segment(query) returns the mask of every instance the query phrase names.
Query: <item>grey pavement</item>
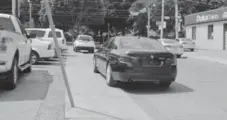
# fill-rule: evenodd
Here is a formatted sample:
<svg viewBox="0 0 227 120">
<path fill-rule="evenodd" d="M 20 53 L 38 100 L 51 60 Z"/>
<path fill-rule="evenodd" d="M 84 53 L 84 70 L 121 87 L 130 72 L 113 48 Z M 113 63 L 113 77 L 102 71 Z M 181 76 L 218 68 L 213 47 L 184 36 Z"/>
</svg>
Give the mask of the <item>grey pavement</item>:
<svg viewBox="0 0 227 120">
<path fill-rule="evenodd" d="M 207 50 L 197 50 L 193 52 L 185 52 L 184 55 L 185 56 L 196 59 L 206 60 L 216 62 L 222 64 L 227 64 L 227 51 L 223 51 Z"/>
<path fill-rule="evenodd" d="M 39 65 L 34 65 L 31 73 L 21 75 L 19 81 L 18 85 L 16 89 L 12 91 L 6 91 L 0 90 L 0 120 L 64 120 L 64 94 L 65 96 L 64 90 L 64 86 L 63 82 L 61 78 L 60 68 L 58 62 L 55 60 L 52 61 L 44 61 L 37 64 Z"/>
<path fill-rule="evenodd" d="M 163 90 L 151 84 L 140 84 L 124 85 L 118 88 L 112 88 L 107 86 L 104 79 L 101 75 L 93 73 L 92 68 L 92 54 L 86 53 L 76 53 L 69 49 L 68 60 L 67 58 L 66 68 L 72 92 L 76 106 L 75 108 L 66 107 L 66 119 L 71 120 L 215 120 L 213 119 L 222 120 L 227 120 L 227 97 L 224 92 L 227 91 L 227 73 L 226 75 L 227 66 L 210 61 L 197 59 L 191 57 L 178 59 L 178 76 L 175 83 L 173 83 L 169 89 Z M 70 106 L 68 100 L 66 100 L 66 106 Z"/>
</svg>

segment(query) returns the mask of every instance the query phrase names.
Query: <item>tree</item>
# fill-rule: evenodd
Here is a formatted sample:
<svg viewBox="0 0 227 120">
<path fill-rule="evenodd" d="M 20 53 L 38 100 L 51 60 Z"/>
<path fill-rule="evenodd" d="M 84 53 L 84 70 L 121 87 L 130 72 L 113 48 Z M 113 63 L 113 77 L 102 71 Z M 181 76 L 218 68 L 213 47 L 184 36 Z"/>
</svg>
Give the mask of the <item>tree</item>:
<svg viewBox="0 0 227 120">
<path fill-rule="evenodd" d="M 12 12 L 11 13 L 12 5 L 12 1 L 10 0 L 1 0 L 0 3 L 0 13 L 7 13 L 11 14 Z"/>
<path fill-rule="evenodd" d="M 182 0 L 178 0 L 179 12 L 180 16 L 182 16 L 182 24 L 184 24 L 184 18 L 183 16 L 194 13 L 199 12 L 205 11 L 207 10 L 214 9 L 225 6 L 227 2 L 224 0 Z M 167 29 L 164 29 L 164 35 L 164 36 L 168 36 L 165 33 L 171 33 L 175 31 L 175 13 L 174 0 L 165 0 L 165 16 L 167 16 L 171 19 L 165 20 L 167 23 Z M 145 30 L 147 22 L 147 18 L 146 14 L 148 13 L 139 13 L 139 15 L 132 17 L 130 17 L 127 21 L 132 23 L 133 20 L 134 24 L 134 29 L 136 29 L 142 35 L 146 35 Z M 152 7 L 151 14 L 151 27 L 152 29 L 157 31 L 158 32 L 157 26 L 155 24 L 156 21 L 161 21 L 161 0 L 153 0 L 156 6 Z M 146 7 L 147 5 L 148 4 L 152 2 L 151 0 L 146 0 L 148 1 L 140 1 L 134 2 L 130 9 L 130 10 L 134 12 L 138 12 Z"/>
</svg>

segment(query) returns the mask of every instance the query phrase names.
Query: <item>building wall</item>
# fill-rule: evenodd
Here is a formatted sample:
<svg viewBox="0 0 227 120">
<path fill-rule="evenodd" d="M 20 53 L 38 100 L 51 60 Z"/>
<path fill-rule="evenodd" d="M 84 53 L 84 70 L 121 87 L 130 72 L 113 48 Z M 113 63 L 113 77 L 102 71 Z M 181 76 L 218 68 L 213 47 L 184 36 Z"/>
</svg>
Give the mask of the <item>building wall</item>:
<svg viewBox="0 0 227 120">
<path fill-rule="evenodd" d="M 198 24 L 194 25 L 186 26 L 186 37 L 188 38 L 192 38 L 192 27 L 195 26 L 196 26 L 196 40 L 195 38 L 196 47 L 197 49 L 201 49 L 216 50 L 223 50 L 223 43 L 224 45 L 223 38 L 223 23 L 226 23 L 224 22 L 214 22 L 212 23 Z M 210 25 L 213 24 L 213 39 L 211 40 L 208 39 L 208 25 Z"/>
</svg>

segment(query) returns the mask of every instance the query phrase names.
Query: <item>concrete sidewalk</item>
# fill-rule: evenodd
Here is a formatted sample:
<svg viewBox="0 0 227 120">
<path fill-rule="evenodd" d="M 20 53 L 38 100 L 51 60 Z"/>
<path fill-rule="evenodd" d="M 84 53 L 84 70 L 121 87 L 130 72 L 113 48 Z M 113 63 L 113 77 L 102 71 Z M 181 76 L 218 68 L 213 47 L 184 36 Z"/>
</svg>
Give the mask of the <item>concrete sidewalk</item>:
<svg viewBox="0 0 227 120">
<path fill-rule="evenodd" d="M 212 62 L 216 62 L 222 64 L 226 64 L 227 66 L 227 51 L 220 51 L 204 50 L 197 50 L 194 52 L 185 52 L 183 56 L 190 58 L 205 60 L 211 61 Z"/>
</svg>

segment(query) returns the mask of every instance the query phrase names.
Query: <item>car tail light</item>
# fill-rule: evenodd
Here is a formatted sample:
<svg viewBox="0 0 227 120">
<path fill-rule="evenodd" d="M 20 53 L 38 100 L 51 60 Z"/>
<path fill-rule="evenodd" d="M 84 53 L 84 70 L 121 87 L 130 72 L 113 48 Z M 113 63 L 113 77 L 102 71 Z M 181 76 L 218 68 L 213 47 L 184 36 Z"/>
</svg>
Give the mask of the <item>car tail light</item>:
<svg viewBox="0 0 227 120">
<path fill-rule="evenodd" d="M 132 62 L 132 58 L 128 57 L 119 56 L 115 57 L 110 57 L 110 60 L 119 65 L 124 65 L 126 67 L 133 67 Z"/>
<path fill-rule="evenodd" d="M 12 42 L 13 39 L 9 37 L 2 37 L 0 40 L 0 52 L 4 52 L 3 53 L 7 51 L 7 44 L 11 42 Z"/>
<path fill-rule="evenodd" d="M 177 59 L 176 55 L 171 56 L 173 57 L 168 58 L 165 62 L 167 64 L 172 65 L 176 65 L 177 63 Z"/>
<path fill-rule="evenodd" d="M 52 45 L 51 42 L 48 46 L 48 50 L 51 50 L 52 49 Z"/>
</svg>

